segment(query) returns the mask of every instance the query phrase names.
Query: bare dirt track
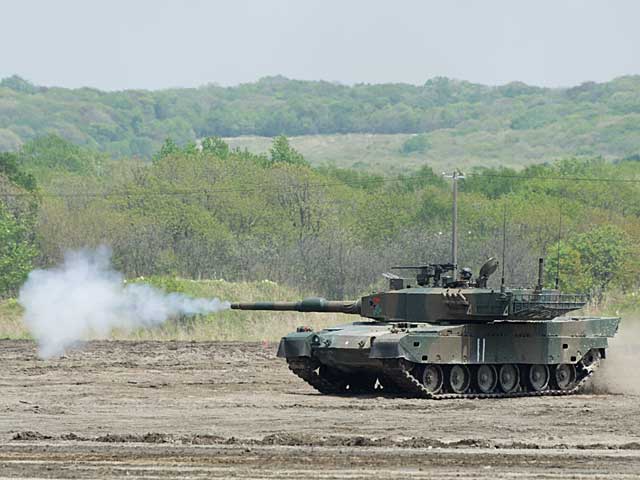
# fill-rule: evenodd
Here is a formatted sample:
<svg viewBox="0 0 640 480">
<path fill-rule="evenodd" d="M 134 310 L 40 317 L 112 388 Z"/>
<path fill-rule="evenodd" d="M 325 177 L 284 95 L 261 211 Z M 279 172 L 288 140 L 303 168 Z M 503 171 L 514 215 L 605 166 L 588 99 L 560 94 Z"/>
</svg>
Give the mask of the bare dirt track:
<svg viewBox="0 0 640 480">
<path fill-rule="evenodd" d="M 377 397 L 322 397 L 288 371 L 283 361 L 275 358 L 275 346 L 252 343 L 126 342 L 89 342 L 84 349 L 57 360 L 39 361 L 32 342 L 4 340 L 0 342 L 0 478 L 333 478 L 528 478 L 575 478 L 600 477 L 627 478 L 640 476 L 640 395 L 585 394 L 566 397 L 441 401 Z"/>
</svg>

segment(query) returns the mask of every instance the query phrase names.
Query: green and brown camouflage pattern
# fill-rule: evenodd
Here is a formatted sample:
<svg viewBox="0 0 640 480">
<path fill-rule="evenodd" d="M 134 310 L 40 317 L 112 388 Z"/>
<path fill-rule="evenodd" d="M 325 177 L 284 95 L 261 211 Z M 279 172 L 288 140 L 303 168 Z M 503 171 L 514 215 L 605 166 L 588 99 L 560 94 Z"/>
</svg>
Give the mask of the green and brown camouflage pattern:
<svg viewBox="0 0 640 480">
<path fill-rule="evenodd" d="M 526 322 L 498 321 L 490 323 L 458 325 L 443 325 L 424 323 L 404 323 L 356 322 L 329 328 L 318 332 L 297 332 L 287 335 L 281 340 L 277 353 L 279 357 L 315 357 L 322 363 L 347 371 L 365 368 L 379 368 L 383 359 L 402 359 L 418 364 L 436 363 L 441 364 L 551 364 L 569 363 L 576 364 L 590 349 L 598 349 L 604 358 L 609 338 L 615 335 L 620 319 L 615 317 L 561 317 L 545 322 Z"/>
<path fill-rule="evenodd" d="M 469 275 L 453 279 L 439 275 L 453 265 L 418 266 L 424 274 L 417 276 L 417 287 L 398 277 L 391 278 L 388 290 L 365 296 L 356 301 L 328 301 L 317 297 L 294 302 L 233 303 L 231 308 L 245 310 L 284 310 L 306 312 L 336 312 L 360 316 L 367 319 L 314 332 L 304 326 L 281 339 L 277 355 L 287 360 L 292 371 L 323 393 L 370 392 L 380 388 L 434 398 L 445 395 L 494 397 L 498 395 L 517 396 L 533 394 L 564 394 L 576 391 L 592 372 L 598 360 L 605 357 L 609 339 L 617 333 L 620 317 L 567 316 L 567 314 L 584 306 L 588 298 L 580 295 L 563 294 L 553 289 L 542 289 L 540 280 L 534 289 L 486 288 L 486 276 L 473 283 Z M 516 377 L 517 385 L 509 385 L 509 371 Z M 460 376 L 467 382 L 455 383 Z"/>
</svg>

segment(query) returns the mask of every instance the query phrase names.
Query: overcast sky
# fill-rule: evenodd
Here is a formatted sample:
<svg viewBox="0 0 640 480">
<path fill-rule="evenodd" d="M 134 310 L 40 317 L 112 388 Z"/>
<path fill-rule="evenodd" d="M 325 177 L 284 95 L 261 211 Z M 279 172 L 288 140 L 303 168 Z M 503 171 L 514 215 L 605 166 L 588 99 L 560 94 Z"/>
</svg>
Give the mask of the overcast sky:
<svg viewBox="0 0 640 480">
<path fill-rule="evenodd" d="M 90 86 L 104 89 L 147 88 L 153 89 L 214 83 L 229 85 L 254 81 L 263 76 L 279 74 L 298 79 L 320 79 L 348 83 L 404 82 L 419 84 L 434 76 L 445 76 L 493 85 L 519 80 L 531 84 L 549 86 L 571 86 L 588 80 L 605 81 L 621 75 L 640 74 L 640 1 L 542 0 L 440 0 L 350 0 L 208 0 L 0 0 L 0 78 L 17 73 L 37 84 L 71 87 Z"/>
</svg>

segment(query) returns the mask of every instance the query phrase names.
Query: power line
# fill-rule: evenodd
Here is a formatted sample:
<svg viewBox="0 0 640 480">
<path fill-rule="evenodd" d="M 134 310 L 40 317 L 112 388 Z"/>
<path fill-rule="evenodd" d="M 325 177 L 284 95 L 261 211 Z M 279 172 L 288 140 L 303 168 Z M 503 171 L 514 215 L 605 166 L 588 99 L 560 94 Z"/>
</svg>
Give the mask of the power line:
<svg viewBox="0 0 640 480">
<path fill-rule="evenodd" d="M 640 183 L 640 179 L 605 178 L 591 177 L 560 176 L 538 176 L 516 175 L 488 174 L 470 174 L 470 176 L 475 177 L 503 178 L 512 179 L 532 179 L 549 180 L 572 181 L 602 182 L 615 183 Z"/>
<path fill-rule="evenodd" d="M 35 194 L 41 197 L 74 198 L 142 197 L 151 196 L 180 196 L 203 195 L 214 195 L 228 193 L 252 193 L 263 190 L 277 188 L 278 186 L 253 183 L 248 183 L 254 187 L 251 188 L 186 189 L 172 190 L 166 189 L 156 190 L 97 192 L 39 192 Z M 640 179 L 609 178 L 567 176 L 545 176 L 472 173 L 466 174 L 467 178 L 499 178 L 515 180 L 541 180 L 581 182 L 628 183 L 634 184 L 640 183 Z M 333 182 L 279 185 L 282 187 L 299 187 L 299 189 L 316 189 L 341 186 L 351 186 L 356 187 L 360 186 L 417 180 L 434 177 L 430 174 L 423 175 L 415 174 L 413 175 L 402 175 L 395 177 L 337 181 Z M 0 193 L 0 197 L 32 197 L 35 193 L 18 192 L 8 193 Z"/>
</svg>

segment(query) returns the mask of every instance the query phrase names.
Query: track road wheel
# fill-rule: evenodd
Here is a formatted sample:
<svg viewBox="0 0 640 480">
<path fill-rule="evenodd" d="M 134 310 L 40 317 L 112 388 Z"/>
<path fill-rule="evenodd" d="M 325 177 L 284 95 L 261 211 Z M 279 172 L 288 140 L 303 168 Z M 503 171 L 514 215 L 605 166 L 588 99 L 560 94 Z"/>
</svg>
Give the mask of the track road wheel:
<svg viewBox="0 0 640 480">
<path fill-rule="evenodd" d="M 498 377 L 498 382 L 501 390 L 506 393 L 511 393 L 517 390 L 520 381 L 520 377 L 519 370 L 517 366 L 512 364 L 505 364 L 500 367 Z"/>
<path fill-rule="evenodd" d="M 575 385 L 576 381 L 576 367 L 572 364 L 560 364 L 555 367 L 554 378 L 555 376 L 555 382 L 559 390 L 568 390 L 572 389 Z"/>
<path fill-rule="evenodd" d="M 528 377 L 529 385 L 533 391 L 540 391 L 544 390 L 548 387 L 550 375 L 548 366 L 543 364 L 536 364 L 529 367 Z"/>
<path fill-rule="evenodd" d="M 441 368 L 439 365 L 429 364 L 424 366 L 422 374 L 422 382 L 427 392 L 434 394 L 438 393 L 442 390 L 443 382 L 443 373 Z"/>
<path fill-rule="evenodd" d="M 494 391 L 497 385 L 498 380 L 497 375 L 496 368 L 492 365 L 486 364 L 484 365 L 480 365 L 477 372 L 477 381 L 478 389 L 483 393 L 490 393 Z"/>
<path fill-rule="evenodd" d="M 465 393 L 468 389 L 471 382 L 471 378 L 469 370 L 467 366 L 463 365 L 454 365 L 451 369 L 449 373 L 449 386 L 452 392 L 459 394 Z"/>
</svg>

